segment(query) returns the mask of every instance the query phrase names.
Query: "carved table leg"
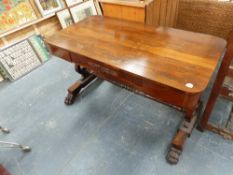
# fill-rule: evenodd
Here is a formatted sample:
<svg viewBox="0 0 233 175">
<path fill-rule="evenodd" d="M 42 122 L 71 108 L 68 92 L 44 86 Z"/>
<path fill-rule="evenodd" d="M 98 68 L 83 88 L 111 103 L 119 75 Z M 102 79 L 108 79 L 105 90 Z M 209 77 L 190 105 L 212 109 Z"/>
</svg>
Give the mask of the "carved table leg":
<svg viewBox="0 0 233 175">
<path fill-rule="evenodd" d="M 75 66 L 75 70 L 81 74 L 82 75 L 82 79 L 78 81 L 72 85 L 68 88 L 68 93 L 66 97 L 64 102 L 66 105 L 70 105 L 73 104 L 74 101 L 77 96 L 82 89 L 84 88 L 91 82 L 96 78 L 96 76 L 88 72 L 85 68 L 81 68 L 80 66 L 76 65 Z"/>
<path fill-rule="evenodd" d="M 4 169 L 6 168 L 2 166 L 4 165 L 0 165 L 0 175 L 10 175 L 10 174 L 7 169 Z"/>
<path fill-rule="evenodd" d="M 171 147 L 167 154 L 166 159 L 170 164 L 177 164 L 179 160 L 179 158 L 182 153 L 185 142 L 187 138 L 188 137 L 190 136 L 195 125 L 197 120 L 197 116 L 201 115 L 200 114 L 201 109 L 200 108 L 202 107 L 202 103 L 199 103 L 198 108 L 195 112 L 195 110 L 196 108 L 187 111 L 184 120 L 181 125 L 174 139 L 173 139 Z"/>
<path fill-rule="evenodd" d="M 75 71 L 82 75 L 83 78 L 87 77 L 89 74 L 90 76 L 90 74 L 86 68 L 82 67 L 79 65 L 75 64 Z"/>
</svg>

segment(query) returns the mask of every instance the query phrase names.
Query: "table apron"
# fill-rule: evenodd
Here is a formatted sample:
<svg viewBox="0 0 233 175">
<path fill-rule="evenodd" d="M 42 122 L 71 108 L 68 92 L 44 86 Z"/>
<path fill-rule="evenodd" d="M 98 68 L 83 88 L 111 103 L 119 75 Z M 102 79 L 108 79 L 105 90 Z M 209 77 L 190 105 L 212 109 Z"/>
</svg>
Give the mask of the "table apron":
<svg viewBox="0 0 233 175">
<path fill-rule="evenodd" d="M 194 108 L 197 104 L 200 96 L 200 94 L 189 94 L 178 90 L 174 88 L 159 84 L 150 80 L 146 79 L 143 77 L 130 73 L 117 68 L 91 59 L 83 56 L 81 56 L 76 53 L 70 53 L 70 57 L 72 62 L 74 63 L 82 66 L 93 72 L 96 76 L 102 79 L 112 82 L 118 83 L 122 85 L 124 85 L 132 89 L 152 98 L 157 101 L 170 104 L 184 109 L 190 109 Z"/>
</svg>

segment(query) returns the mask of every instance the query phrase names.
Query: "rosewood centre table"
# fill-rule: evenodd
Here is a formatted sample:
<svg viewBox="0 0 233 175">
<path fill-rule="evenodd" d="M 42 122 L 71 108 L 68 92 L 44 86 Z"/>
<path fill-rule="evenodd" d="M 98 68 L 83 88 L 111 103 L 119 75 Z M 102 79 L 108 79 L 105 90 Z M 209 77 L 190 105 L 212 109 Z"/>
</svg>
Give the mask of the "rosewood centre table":
<svg viewBox="0 0 233 175">
<path fill-rule="evenodd" d="M 140 23 L 132 22 L 100 16 L 92 16 L 72 26 L 58 32 L 47 38 L 46 41 L 52 53 L 70 62 L 75 63 L 76 71 L 82 75 L 82 79 L 71 86 L 68 90 L 68 94 L 65 100 L 65 104 L 72 104 L 75 98 L 80 91 L 97 77 L 101 78 L 108 81 L 118 83 L 143 94 L 155 100 L 175 107 L 184 112 L 184 119 L 178 131 L 173 140 L 167 155 L 167 161 L 172 164 L 176 164 L 182 152 L 186 138 L 190 136 L 196 122 L 200 101 L 200 96 L 205 89 L 226 46 L 226 41 L 217 37 L 170 28 L 157 27 L 157 28 Z"/>
</svg>

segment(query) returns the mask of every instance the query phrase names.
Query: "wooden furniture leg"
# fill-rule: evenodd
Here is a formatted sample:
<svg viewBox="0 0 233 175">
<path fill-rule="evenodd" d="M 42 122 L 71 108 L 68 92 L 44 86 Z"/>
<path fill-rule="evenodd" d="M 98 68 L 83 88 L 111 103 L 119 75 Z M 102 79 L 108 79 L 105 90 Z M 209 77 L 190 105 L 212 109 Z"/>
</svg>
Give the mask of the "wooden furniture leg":
<svg viewBox="0 0 233 175">
<path fill-rule="evenodd" d="M 226 67 L 228 66 L 225 66 L 225 68 L 220 68 L 219 72 L 217 76 L 210 95 L 209 99 L 207 103 L 206 108 L 203 114 L 202 119 L 198 128 L 200 131 L 204 131 L 206 129 L 208 122 L 209 119 L 212 111 L 216 102 L 218 96 L 219 96 L 222 86 L 226 74 Z"/>
<path fill-rule="evenodd" d="M 0 167 L 0 175 L 10 175 L 10 174 L 1 164 Z"/>
<path fill-rule="evenodd" d="M 228 72 L 229 68 L 230 65 L 233 58 L 233 31 L 228 38 L 228 43 L 224 57 L 220 67 L 214 84 L 209 98 L 204 112 L 199 127 L 198 125 L 199 130 L 204 131 L 207 127 L 210 116 L 216 102 L 217 98 L 221 91 L 224 80 Z"/>
<path fill-rule="evenodd" d="M 200 115 L 202 108 L 202 104 L 200 101 L 198 107 L 196 107 L 192 109 L 187 110 L 184 120 L 181 124 L 179 129 L 172 142 L 172 144 L 168 153 L 166 157 L 166 160 L 171 164 L 177 164 L 179 160 L 179 158 L 182 153 L 185 142 L 187 138 L 191 136 L 192 131 L 195 126 L 198 116 L 200 116 Z"/>
<path fill-rule="evenodd" d="M 71 85 L 68 89 L 68 93 L 66 97 L 64 102 L 66 105 L 70 105 L 74 103 L 75 99 L 81 90 L 84 88 L 96 78 L 96 76 L 90 73 L 84 68 L 80 67 L 82 66 L 76 65 L 75 66 L 75 70 L 82 75 L 82 76 L 81 80 L 78 81 Z"/>
</svg>

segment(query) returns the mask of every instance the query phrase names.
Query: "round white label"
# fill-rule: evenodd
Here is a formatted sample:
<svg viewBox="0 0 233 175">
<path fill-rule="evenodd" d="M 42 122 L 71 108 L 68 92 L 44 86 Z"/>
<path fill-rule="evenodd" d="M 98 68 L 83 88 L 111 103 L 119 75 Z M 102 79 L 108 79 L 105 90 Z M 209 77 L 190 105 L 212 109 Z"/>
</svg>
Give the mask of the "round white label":
<svg viewBox="0 0 233 175">
<path fill-rule="evenodd" d="M 189 88 L 193 88 L 195 86 L 191 83 L 186 83 L 185 86 Z"/>
</svg>

